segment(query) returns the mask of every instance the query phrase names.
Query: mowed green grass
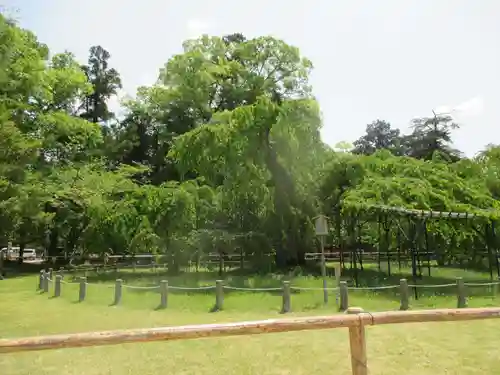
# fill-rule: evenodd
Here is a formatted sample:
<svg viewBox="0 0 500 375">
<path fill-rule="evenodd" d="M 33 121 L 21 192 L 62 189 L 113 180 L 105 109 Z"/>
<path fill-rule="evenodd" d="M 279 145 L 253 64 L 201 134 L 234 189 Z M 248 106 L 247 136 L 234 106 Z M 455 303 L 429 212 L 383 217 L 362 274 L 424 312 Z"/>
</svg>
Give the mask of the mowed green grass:
<svg viewBox="0 0 500 375">
<path fill-rule="evenodd" d="M 347 329 L 330 330 L 225 338 L 123 345 L 0 355 L 0 374 L 102 374 L 260 374 L 351 374 Z M 201 293 L 170 293 L 168 310 L 155 310 L 159 303 L 159 294 L 154 291 L 124 289 L 122 305 L 111 306 L 113 299 L 112 277 L 90 276 L 86 302 L 78 303 L 78 285 L 63 284 L 62 298 L 51 298 L 52 290 L 47 296 L 36 291 L 37 280 L 35 276 L 19 277 L 0 281 L 0 338 L 130 328 L 140 328 L 202 323 L 229 322 L 270 318 L 280 318 L 281 296 L 277 293 L 255 292 L 230 292 L 225 295 L 224 311 L 214 313 L 209 312 L 215 301 L 214 290 Z M 500 319 L 487 321 L 409 324 L 367 327 L 367 339 L 369 374 L 419 374 L 497 374 L 500 367 Z M 337 313 L 333 293 L 327 306 L 322 304 L 322 291 L 303 291 L 292 295 L 292 312 L 286 317 Z M 350 305 L 363 307 L 367 311 L 397 310 L 399 306 L 397 290 L 376 292 L 350 291 Z M 452 289 L 428 288 L 416 302 L 413 298 L 411 304 L 413 309 L 444 307 L 455 307 L 457 301 Z M 486 287 L 470 288 L 469 306 L 473 307 L 498 305 L 495 289 Z M 278 277 L 241 277 L 229 276 L 226 283 L 241 286 L 275 286 L 281 283 Z M 459 274 L 469 281 L 487 281 L 487 275 L 447 269 L 434 272 L 436 280 L 421 280 L 429 283 L 453 278 Z M 167 276 L 144 272 L 119 274 L 128 284 L 148 286 Z M 187 278 L 169 278 L 170 285 L 208 285 L 213 281 L 207 275 Z M 312 277 L 295 277 L 291 284 L 306 287 L 321 287 L 320 279 Z"/>
</svg>

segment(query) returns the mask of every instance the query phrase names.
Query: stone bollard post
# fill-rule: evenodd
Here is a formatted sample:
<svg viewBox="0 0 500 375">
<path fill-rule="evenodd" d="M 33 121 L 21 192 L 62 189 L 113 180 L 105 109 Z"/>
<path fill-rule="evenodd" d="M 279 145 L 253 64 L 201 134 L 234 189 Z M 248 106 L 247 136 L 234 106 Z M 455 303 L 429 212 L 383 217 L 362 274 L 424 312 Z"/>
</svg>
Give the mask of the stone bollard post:
<svg viewBox="0 0 500 375">
<path fill-rule="evenodd" d="M 123 283 L 121 279 L 117 279 L 115 282 L 115 288 L 114 303 L 112 303 L 116 306 L 120 304 L 121 303 L 122 295 L 122 283 Z"/>
<path fill-rule="evenodd" d="M 283 281 L 283 288 L 282 286 L 283 293 L 282 312 L 283 313 L 287 313 L 291 311 L 291 298 L 290 281 Z"/>
<path fill-rule="evenodd" d="M 401 279 L 400 282 L 400 310 L 408 310 L 409 308 L 409 293 L 408 284 L 406 279 Z"/>
<path fill-rule="evenodd" d="M 45 272 L 44 270 L 40 270 L 39 279 L 38 290 L 43 290 L 44 288 L 44 272 Z"/>
<path fill-rule="evenodd" d="M 341 281 L 340 284 L 340 311 L 345 311 L 347 310 L 349 305 L 348 300 L 348 291 L 347 282 L 345 281 Z"/>
<path fill-rule="evenodd" d="M 50 276 L 49 272 L 44 272 L 44 278 L 43 289 L 44 293 L 48 293 L 49 291 L 49 276 Z"/>
<path fill-rule="evenodd" d="M 459 308 L 463 308 L 467 307 L 466 294 L 466 292 L 464 282 L 462 278 L 457 276 L 456 280 L 457 286 L 457 307 Z"/>
<path fill-rule="evenodd" d="M 216 297 L 215 310 L 218 311 L 222 310 L 223 306 L 224 296 L 223 284 L 223 280 L 217 280 L 216 283 Z"/>
<path fill-rule="evenodd" d="M 80 277 L 79 292 L 79 302 L 83 302 L 85 300 L 87 292 L 87 278 L 85 277 Z"/>
<path fill-rule="evenodd" d="M 165 309 L 163 308 L 167 308 L 168 304 L 168 281 L 166 280 L 162 280 L 160 283 L 160 308 Z"/>
<path fill-rule="evenodd" d="M 55 280 L 54 293 L 54 297 L 60 297 L 61 293 L 61 286 L 62 276 L 58 274 L 57 276 L 56 274 Z"/>
</svg>

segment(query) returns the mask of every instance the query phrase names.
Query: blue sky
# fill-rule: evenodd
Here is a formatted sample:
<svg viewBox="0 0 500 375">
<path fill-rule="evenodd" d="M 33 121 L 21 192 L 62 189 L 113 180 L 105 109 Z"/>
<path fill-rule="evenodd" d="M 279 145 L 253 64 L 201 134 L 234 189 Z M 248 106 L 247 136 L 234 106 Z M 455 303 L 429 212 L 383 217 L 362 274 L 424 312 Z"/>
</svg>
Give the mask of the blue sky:
<svg viewBox="0 0 500 375">
<path fill-rule="evenodd" d="M 470 156 L 489 143 L 500 143 L 500 2 L 493 0 L 364 0 L 297 0 L 253 1 L 203 0 L 168 1 L 152 0 L 3 0 L 3 6 L 17 10 L 15 14 L 21 25 L 34 31 L 42 42 L 47 43 L 53 52 L 72 51 L 82 62 L 86 61 L 89 47 L 99 43 L 112 54 L 111 64 L 121 73 L 124 84 L 124 93 L 134 94 L 136 86 L 154 83 L 159 69 L 172 55 L 181 51 L 181 42 L 204 33 L 215 35 L 241 32 L 247 36 L 274 35 L 300 48 L 303 54 L 313 61 L 315 68 L 311 81 L 324 115 L 323 138 L 330 146 L 340 141 L 353 141 L 363 134 L 366 124 L 378 118 L 407 131 L 410 120 L 417 116 L 432 115 L 432 110 L 452 112 L 462 128 L 455 133 L 455 145 Z"/>
</svg>

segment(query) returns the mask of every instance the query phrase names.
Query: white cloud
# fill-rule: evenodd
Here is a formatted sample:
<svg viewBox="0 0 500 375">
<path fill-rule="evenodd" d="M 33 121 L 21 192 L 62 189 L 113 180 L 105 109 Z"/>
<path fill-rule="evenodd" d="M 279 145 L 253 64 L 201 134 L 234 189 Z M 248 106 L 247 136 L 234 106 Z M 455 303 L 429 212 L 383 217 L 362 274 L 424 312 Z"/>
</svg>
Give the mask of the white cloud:
<svg viewBox="0 0 500 375">
<path fill-rule="evenodd" d="M 453 109 L 461 115 L 468 116 L 477 116 L 481 115 L 484 111 L 484 99 L 479 96 L 470 99 L 460 104 Z"/>
<path fill-rule="evenodd" d="M 433 111 L 437 114 L 447 114 L 451 112 L 452 112 L 452 108 L 448 107 L 450 106 L 443 105 L 445 106 L 439 106 L 433 109 Z"/>
<path fill-rule="evenodd" d="M 467 116 L 465 117 L 474 116 L 480 116 L 484 111 L 484 100 L 481 96 L 477 96 L 469 99 L 457 105 L 453 106 L 440 106 L 435 108 L 434 111 L 437 114 L 449 114 L 453 116 L 460 116 L 458 117 Z"/>
<path fill-rule="evenodd" d="M 189 19 L 186 25 L 190 37 L 197 37 L 204 33 L 206 33 L 209 29 L 211 25 L 208 21 L 199 19 Z"/>
</svg>

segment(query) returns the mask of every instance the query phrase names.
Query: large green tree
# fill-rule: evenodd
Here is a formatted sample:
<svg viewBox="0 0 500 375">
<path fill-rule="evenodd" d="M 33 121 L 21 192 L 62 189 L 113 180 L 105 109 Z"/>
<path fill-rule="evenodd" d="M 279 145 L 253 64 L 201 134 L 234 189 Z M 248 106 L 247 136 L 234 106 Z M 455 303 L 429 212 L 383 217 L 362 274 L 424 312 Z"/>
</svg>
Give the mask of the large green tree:
<svg viewBox="0 0 500 375">
<path fill-rule="evenodd" d="M 121 80 L 118 72 L 113 68 L 109 68 L 109 60 L 111 56 L 109 52 L 99 45 L 90 48 L 90 53 L 87 65 L 83 65 L 82 68 L 93 88 L 92 92 L 85 97 L 81 106 L 82 112 L 80 116 L 94 123 L 106 122 L 114 117 L 114 113 L 110 112 L 108 106 L 107 102 L 111 97 L 116 95 L 122 86 Z"/>
<path fill-rule="evenodd" d="M 315 241 L 311 219 L 320 212 L 329 215 L 334 226 L 329 241 L 350 248 L 367 243 L 375 246 L 381 243 L 375 219 L 388 217 L 386 207 L 476 213 L 485 224 L 498 218 L 500 194 L 500 152 L 492 145 L 474 158 L 464 158 L 451 147 L 453 120 L 446 116 L 416 119 L 412 133 L 403 135 L 381 119 L 369 124 L 365 135 L 355 142 L 353 152 L 336 152 L 320 140 L 321 115 L 308 80 L 312 65 L 295 47 L 273 37 L 247 38 L 239 33 L 217 37 L 206 36 L 185 42 L 182 53 L 172 56 L 160 71 L 156 84 L 139 88 L 134 98 L 124 103 L 125 117 L 112 123 L 107 103 L 121 86 L 118 73 L 109 66 L 109 52 L 94 46 L 87 65 L 82 66 L 70 52 L 54 54 L 30 32 L 0 16 L 0 240 L 2 247 L 10 240 L 23 248 L 28 245 L 46 248 L 49 255 L 113 252 L 134 254 L 149 252 L 164 256 L 170 272 L 180 272 L 181 266 L 210 253 L 241 252 L 260 270 L 304 263 L 305 252 L 314 251 Z M 451 221 L 427 222 L 427 229 L 440 262 L 459 263 L 466 259 L 476 259 L 473 264 L 485 264 L 481 246 L 497 246 L 492 223 L 484 233 L 475 223 L 467 228 Z M 382 241 L 386 249 L 395 239 L 388 235 Z"/>
</svg>

